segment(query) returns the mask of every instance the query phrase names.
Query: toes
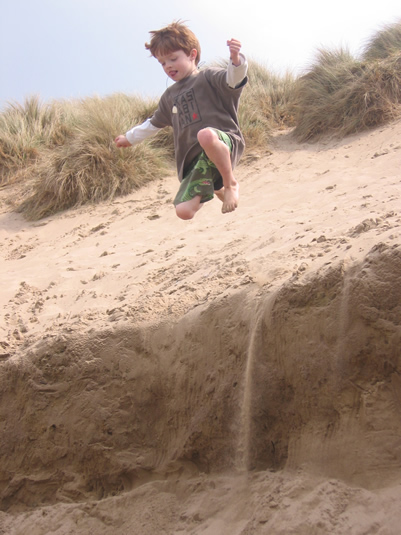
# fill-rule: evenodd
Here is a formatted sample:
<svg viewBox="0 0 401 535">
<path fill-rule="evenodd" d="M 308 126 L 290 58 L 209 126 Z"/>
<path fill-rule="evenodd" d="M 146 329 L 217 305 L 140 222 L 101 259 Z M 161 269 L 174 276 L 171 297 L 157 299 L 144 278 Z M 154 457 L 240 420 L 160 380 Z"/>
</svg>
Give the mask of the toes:
<svg viewBox="0 0 401 535">
<path fill-rule="evenodd" d="M 231 204 L 233 205 L 227 204 L 228 205 L 223 204 L 222 209 L 222 213 L 228 213 L 232 212 L 237 208 L 237 204 Z"/>
</svg>

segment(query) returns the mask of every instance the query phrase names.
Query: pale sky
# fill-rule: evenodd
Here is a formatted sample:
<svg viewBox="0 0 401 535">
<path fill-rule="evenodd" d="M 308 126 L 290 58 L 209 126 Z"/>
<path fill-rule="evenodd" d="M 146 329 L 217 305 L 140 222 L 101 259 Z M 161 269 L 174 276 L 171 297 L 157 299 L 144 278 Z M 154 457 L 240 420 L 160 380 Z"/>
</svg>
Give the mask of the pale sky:
<svg viewBox="0 0 401 535">
<path fill-rule="evenodd" d="M 319 0 L 290 0 L 269 2 L 265 0 L 186 0 L 0 0 L 0 109 L 9 101 L 22 102 L 26 96 L 37 95 L 44 101 L 67 98 L 83 98 L 94 95 L 104 96 L 116 92 L 159 97 L 170 82 L 157 62 L 144 48 L 144 43 L 149 40 L 149 31 L 158 29 L 177 19 L 184 20 L 198 37 L 202 48 L 202 60 L 208 63 L 227 57 L 226 39 L 235 38 L 241 40 L 245 54 L 278 74 L 288 70 L 297 75 L 311 64 L 319 48 L 332 50 L 344 46 L 357 56 L 368 39 L 385 25 L 401 20 L 401 0 L 381 0 L 377 2 L 354 0 L 341 0 L 326 2 Z"/>
</svg>

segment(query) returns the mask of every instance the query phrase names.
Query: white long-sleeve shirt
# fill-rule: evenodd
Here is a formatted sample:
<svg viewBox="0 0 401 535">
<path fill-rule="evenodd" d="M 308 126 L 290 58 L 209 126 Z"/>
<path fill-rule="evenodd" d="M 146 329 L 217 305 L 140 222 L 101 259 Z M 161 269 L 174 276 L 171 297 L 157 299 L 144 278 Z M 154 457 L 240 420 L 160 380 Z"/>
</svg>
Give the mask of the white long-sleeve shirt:
<svg viewBox="0 0 401 535">
<path fill-rule="evenodd" d="M 151 122 L 150 117 L 141 124 L 134 127 L 128 131 L 125 135 L 128 141 L 131 145 L 135 145 L 156 134 L 161 128 L 155 127 Z M 248 64 L 246 58 L 243 54 L 240 54 L 240 65 L 236 66 L 230 60 L 227 67 L 227 83 L 231 88 L 235 88 L 241 84 L 247 74 Z"/>
</svg>

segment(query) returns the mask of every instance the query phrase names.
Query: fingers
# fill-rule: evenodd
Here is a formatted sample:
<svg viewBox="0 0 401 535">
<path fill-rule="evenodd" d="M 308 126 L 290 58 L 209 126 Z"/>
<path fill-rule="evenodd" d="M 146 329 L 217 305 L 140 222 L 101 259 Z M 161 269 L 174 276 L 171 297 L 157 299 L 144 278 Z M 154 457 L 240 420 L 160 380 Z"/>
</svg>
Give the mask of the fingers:
<svg viewBox="0 0 401 535">
<path fill-rule="evenodd" d="M 127 147 L 129 144 L 125 136 L 124 135 L 120 135 L 116 137 L 114 141 L 117 147 L 121 148 L 122 147 Z"/>
<path fill-rule="evenodd" d="M 230 54 L 230 58 L 234 65 L 238 66 L 240 63 L 240 54 L 241 44 L 240 40 L 232 39 L 227 41 L 227 45 L 229 46 Z"/>
<path fill-rule="evenodd" d="M 240 52 L 238 51 L 240 50 L 242 45 L 240 41 L 236 39 L 231 39 L 227 41 L 227 46 L 229 46 L 230 50 L 236 51 Z"/>
</svg>

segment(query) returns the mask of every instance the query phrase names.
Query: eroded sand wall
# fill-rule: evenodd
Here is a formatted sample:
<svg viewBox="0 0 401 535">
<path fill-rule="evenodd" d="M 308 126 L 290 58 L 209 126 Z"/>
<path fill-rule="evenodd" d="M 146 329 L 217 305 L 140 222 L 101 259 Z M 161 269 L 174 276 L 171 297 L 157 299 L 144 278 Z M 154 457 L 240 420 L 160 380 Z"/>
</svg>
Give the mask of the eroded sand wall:
<svg viewBox="0 0 401 535">
<path fill-rule="evenodd" d="M 369 486 L 380 485 L 400 468 L 401 462 L 401 254 L 399 249 L 378 244 L 361 265 L 347 266 L 340 263 L 304 280 L 293 278 L 274 294 L 255 287 L 194 310 L 177 322 L 119 328 L 101 332 L 89 332 L 79 337 L 54 334 L 22 354 L 2 363 L 0 372 L 1 412 L 0 481 L 3 508 L 103 497 L 124 492 L 147 481 L 179 474 L 239 469 L 276 469 L 303 466 L 322 474 Z"/>
<path fill-rule="evenodd" d="M 305 466 L 331 477 L 336 477 L 364 485 L 379 485 L 401 466 L 401 376 L 401 256 L 399 248 L 390 249 L 380 244 L 370 253 L 362 264 L 348 269 L 341 264 L 329 270 L 324 277 L 316 277 L 303 284 L 288 284 L 279 291 L 272 310 L 262 317 L 253 351 L 252 396 L 249 467 L 290 467 Z"/>
</svg>

